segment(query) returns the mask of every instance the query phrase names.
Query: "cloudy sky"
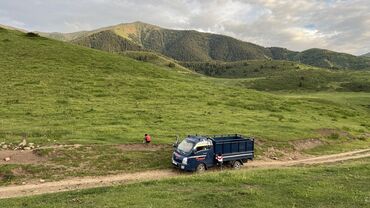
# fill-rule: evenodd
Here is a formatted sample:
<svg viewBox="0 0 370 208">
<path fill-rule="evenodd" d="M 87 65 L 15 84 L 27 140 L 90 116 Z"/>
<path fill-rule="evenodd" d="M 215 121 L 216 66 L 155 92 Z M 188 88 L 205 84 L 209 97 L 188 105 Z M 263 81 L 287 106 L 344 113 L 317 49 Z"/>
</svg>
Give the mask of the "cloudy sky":
<svg viewBox="0 0 370 208">
<path fill-rule="evenodd" d="M 192 29 L 228 35 L 265 46 L 278 46 L 300 51 L 315 47 L 350 53 L 358 55 L 370 52 L 370 0 L 130 0 L 0 0 L 0 24 L 8 25 L 33 31 L 56 32 L 72 32 L 82 30 L 89 30 L 125 22 L 141 21 L 169 28 L 180 29 Z"/>
</svg>

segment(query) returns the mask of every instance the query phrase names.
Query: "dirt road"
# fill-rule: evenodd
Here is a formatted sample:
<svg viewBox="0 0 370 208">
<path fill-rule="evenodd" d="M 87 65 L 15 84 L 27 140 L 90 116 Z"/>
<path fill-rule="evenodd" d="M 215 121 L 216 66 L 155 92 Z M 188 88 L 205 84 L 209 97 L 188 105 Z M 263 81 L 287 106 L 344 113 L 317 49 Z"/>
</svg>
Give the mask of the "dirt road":
<svg viewBox="0 0 370 208">
<path fill-rule="evenodd" d="M 9 198 L 26 196 L 58 192 L 83 189 L 98 187 L 109 186 L 119 184 L 123 184 L 132 183 L 140 181 L 157 180 L 175 177 L 185 177 L 190 174 L 183 173 L 173 170 L 154 170 L 156 171 L 151 171 L 114 175 L 95 177 L 74 178 L 55 182 L 48 182 L 36 184 L 17 185 L 15 186 L 0 187 L 0 198 Z M 361 158 L 370 157 L 370 149 L 364 149 L 362 150 L 352 151 L 343 153 L 310 158 L 298 160 L 282 161 L 254 161 L 247 164 L 244 168 L 275 168 L 306 164 L 318 164 L 335 162 L 348 160 Z"/>
</svg>

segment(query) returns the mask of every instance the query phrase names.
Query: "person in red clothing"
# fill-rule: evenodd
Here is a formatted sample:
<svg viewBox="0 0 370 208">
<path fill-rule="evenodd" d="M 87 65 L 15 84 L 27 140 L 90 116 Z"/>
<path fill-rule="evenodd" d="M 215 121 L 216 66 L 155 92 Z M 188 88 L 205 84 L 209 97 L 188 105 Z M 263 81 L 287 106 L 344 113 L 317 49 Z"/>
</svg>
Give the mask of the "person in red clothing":
<svg viewBox="0 0 370 208">
<path fill-rule="evenodd" d="M 151 142 L 151 138 L 149 134 L 145 134 L 144 141 L 144 143 L 148 143 L 147 144 Z"/>
</svg>

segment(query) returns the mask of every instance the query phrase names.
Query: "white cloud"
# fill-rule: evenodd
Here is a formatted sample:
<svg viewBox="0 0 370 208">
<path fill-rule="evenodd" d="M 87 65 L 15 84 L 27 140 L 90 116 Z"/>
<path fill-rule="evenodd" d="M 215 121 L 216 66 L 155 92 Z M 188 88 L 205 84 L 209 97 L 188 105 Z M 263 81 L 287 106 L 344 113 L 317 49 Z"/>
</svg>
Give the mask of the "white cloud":
<svg viewBox="0 0 370 208">
<path fill-rule="evenodd" d="M 230 35 L 243 40 L 252 42 L 266 46 L 280 46 L 295 50 L 303 50 L 314 47 L 323 48 L 357 54 L 365 53 L 370 51 L 370 2 L 366 0 L 144 0 L 140 1 L 118 0 L 37 0 L 33 1 L 15 0 L 1 0 L 0 5 L 0 24 L 5 24 L 30 30 L 70 32 L 78 30 L 88 30 L 125 22 L 142 21 L 165 27 L 180 29 L 193 29 Z"/>
</svg>

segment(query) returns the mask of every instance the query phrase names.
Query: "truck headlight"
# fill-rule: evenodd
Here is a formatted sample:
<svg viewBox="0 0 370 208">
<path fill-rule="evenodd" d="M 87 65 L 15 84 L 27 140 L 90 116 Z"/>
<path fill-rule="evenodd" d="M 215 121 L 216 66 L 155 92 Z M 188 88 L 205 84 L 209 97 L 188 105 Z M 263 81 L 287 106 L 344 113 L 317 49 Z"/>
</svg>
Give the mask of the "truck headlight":
<svg viewBox="0 0 370 208">
<path fill-rule="evenodd" d="M 187 165 L 188 159 L 187 157 L 184 157 L 182 161 L 182 163 L 183 165 Z"/>
</svg>

